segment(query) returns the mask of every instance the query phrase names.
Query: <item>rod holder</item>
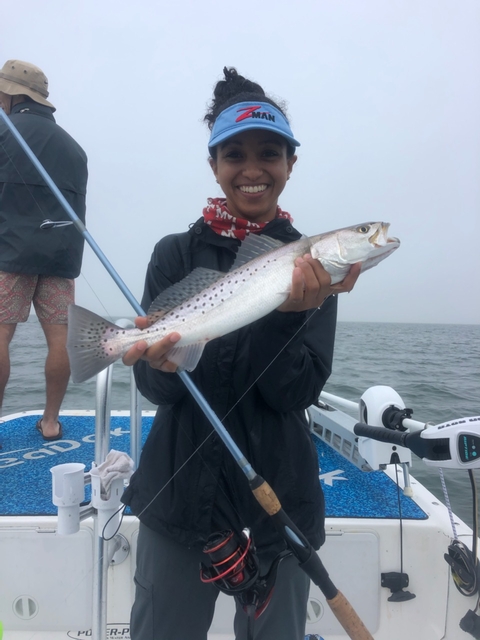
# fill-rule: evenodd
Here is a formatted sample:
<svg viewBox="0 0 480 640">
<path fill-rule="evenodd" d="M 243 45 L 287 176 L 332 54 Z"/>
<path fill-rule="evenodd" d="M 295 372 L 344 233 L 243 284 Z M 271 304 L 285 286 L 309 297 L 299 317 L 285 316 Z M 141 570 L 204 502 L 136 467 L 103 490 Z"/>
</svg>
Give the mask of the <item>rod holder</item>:
<svg viewBox="0 0 480 640">
<path fill-rule="evenodd" d="M 67 463 L 52 467 L 50 470 L 52 474 L 52 503 L 58 507 L 58 524 L 57 531 L 58 535 L 70 535 L 79 531 L 80 527 L 80 503 L 84 501 L 85 496 L 84 481 L 84 473 L 85 465 L 81 463 Z"/>
<path fill-rule="evenodd" d="M 98 526 L 98 535 L 105 539 L 109 539 L 114 536 L 119 526 L 121 514 L 120 508 L 121 504 L 121 499 L 124 489 L 124 482 L 121 477 L 112 481 L 107 495 L 102 495 L 101 479 L 96 468 L 92 468 L 90 472 L 91 478 L 91 491 L 92 489 L 91 502 L 92 506 L 97 510 Z"/>
</svg>

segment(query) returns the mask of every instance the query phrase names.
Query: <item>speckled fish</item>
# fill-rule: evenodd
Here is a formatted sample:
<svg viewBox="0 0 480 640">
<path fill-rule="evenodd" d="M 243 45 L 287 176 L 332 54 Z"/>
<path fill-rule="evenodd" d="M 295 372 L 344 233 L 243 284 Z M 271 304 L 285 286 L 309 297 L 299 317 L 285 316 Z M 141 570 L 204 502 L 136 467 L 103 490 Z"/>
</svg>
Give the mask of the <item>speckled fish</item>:
<svg viewBox="0 0 480 640">
<path fill-rule="evenodd" d="M 227 274 L 199 267 L 185 278 L 160 294 L 150 307 L 148 314 L 154 323 L 147 329 L 124 329 L 77 305 L 70 305 L 69 311 L 67 347 L 73 382 L 81 382 L 95 375 L 125 354 L 137 342 L 144 339 L 149 347 L 174 331 L 182 336 L 168 354 L 168 359 L 189 371 L 195 368 L 207 342 L 256 321 L 281 305 L 289 295 L 295 259 L 309 253 L 322 264 L 331 277 L 332 284 L 342 281 L 353 263 L 362 262 L 362 272 L 373 267 L 397 249 L 400 243 L 398 239 L 387 237 L 389 223 L 371 222 L 301 239 L 292 243 L 284 244 L 267 236 L 249 235 L 239 249 L 232 269 Z"/>
</svg>

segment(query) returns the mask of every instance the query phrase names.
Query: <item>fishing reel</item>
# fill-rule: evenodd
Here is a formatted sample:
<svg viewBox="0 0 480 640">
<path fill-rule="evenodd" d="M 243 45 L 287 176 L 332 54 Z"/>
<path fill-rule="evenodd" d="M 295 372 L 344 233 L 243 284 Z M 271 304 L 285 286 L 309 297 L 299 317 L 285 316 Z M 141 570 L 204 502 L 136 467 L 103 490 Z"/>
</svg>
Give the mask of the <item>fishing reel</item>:
<svg viewBox="0 0 480 640">
<path fill-rule="evenodd" d="M 257 619 L 267 607 L 272 595 L 279 562 L 290 553 L 285 551 L 277 556 L 266 576 L 261 576 L 259 562 L 249 529 L 244 529 L 240 536 L 236 536 L 232 530 L 226 530 L 212 534 L 209 538 L 203 550 L 209 557 L 211 563 L 208 567 L 201 563 L 200 568 L 200 577 L 202 582 L 213 584 L 221 591 L 226 594 L 235 596 L 247 615 L 252 616 Z"/>
</svg>

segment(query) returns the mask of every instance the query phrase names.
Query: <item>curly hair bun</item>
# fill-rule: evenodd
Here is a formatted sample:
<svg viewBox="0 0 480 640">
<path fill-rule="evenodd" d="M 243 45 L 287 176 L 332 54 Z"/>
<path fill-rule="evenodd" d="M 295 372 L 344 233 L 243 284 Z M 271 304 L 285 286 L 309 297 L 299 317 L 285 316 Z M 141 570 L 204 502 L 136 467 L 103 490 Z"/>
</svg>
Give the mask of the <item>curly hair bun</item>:
<svg viewBox="0 0 480 640">
<path fill-rule="evenodd" d="M 224 75 L 224 80 L 220 80 L 215 86 L 213 94 L 213 99 L 204 118 L 208 125 L 209 129 L 212 129 L 214 123 L 220 113 L 225 109 L 234 104 L 247 101 L 257 101 L 268 102 L 285 114 L 283 109 L 271 99 L 267 97 L 262 87 L 258 84 L 240 75 L 234 67 L 224 67 L 223 71 Z"/>
<path fill-rule="evenodd" d="M 258 84 L 238 74 L 235 68 L 231 67 L 224 67 L 223 71 L 225 80 L 218 82 L 214 91 L 214 95 L 216 100 L 224 102 L 242 93 L 252 93 L 264 97 L 265 93 L 262 87 Z"/>
</svg>

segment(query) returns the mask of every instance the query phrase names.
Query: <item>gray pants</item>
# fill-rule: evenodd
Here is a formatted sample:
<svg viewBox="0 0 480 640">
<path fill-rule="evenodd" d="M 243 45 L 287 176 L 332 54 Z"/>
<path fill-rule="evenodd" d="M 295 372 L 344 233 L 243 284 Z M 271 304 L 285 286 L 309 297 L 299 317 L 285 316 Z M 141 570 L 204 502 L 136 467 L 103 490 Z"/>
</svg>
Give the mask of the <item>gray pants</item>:
<svg viewBox="0 0 480 640">
<path fill-rule="evenodd" d="M 136 593 L 131 615 L 131 640 L 207 640 L 207 633 L 213 619 L 215 604 L 219 591 L 215 586 L 202 583 L 200 579 L 200 562 L 205 562 L 205 556 L 201 551 L 187 548 L 166 537 L 159 534 L 140 524 L 137 552 L 137 564 L 135 577 Z M 304 640 L 305 635 L 306 613 L 309 588 L 309 578 L 299 567 L 295 558 L 289 556 L 280 563 L 274 590 L 270 603 L 262 615 L 254 622 L 254 640 Z M 247 636 L 247 617 L 242 608 L 237 606 L 234 624 L 235 640 L 245 640 Z"/>
</svg>

